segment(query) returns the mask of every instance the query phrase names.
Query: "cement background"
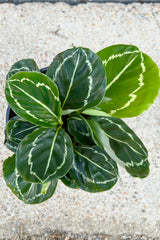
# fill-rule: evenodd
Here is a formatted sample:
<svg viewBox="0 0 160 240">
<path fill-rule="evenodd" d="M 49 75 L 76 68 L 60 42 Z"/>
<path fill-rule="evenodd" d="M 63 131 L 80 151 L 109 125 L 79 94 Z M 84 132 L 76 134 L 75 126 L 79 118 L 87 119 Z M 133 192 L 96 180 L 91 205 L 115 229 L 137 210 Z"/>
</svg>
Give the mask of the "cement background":
<svg viewBox="0 0 160 240">
<path fill-rule="evenodd" d="M 0 3 L 10 3 L 19 4 L 29 2 L 49 2 L 51 3 L 64 2 L 69 4 L 72 5 L 78 4 L 91 2 L 94 3 L 94 2 L 97 3 L 108 3 L 106 2 L 121 3 L 128 4 L 136 2 L 139 3 L 159 3 L 160 1 L 160 0 L 0 0 Z"/>
<path fill-rule="evenodd" d="M 68 231 L 79 234 L 85 232 L 89 234 L 102 233 L 111 235 L 116 237 L 121 234 L 139 234 L 149 236 L 152 238 L 160 237 L 160 107 L 160 94 L 157 98 L 154 104 L 144 113 L 140 116 L 135 118 L 125 120 L 143 141 L 149 151 L 150 171 L 150 176 L 142 180 L 131 177 L 120 167 L 120 179 L 113 189 L 105 193 L 92 194 L 67 188 L 60 181 L 55 193 L 51 199 L 39 205 L 25 205 L 16 198 L 6 186 L 2 174 L 2 163 L 4 159 L 12 153 L 3 146 L 4 137 L 5 115 L 7 105 L 4 94 L 5 77 L 11 66 L 14 62 L 24 58 L 34 58 L 39 66 L 41 68 L 49 65 L 55 55 L 73 45 L 87 47 L 96 52 L 105 47 L 115 44 L 132 44 L 138 46 L 142 51 L 151 56 L 160 69 L 160 4 L 141 4 L 137 3 L 126 5 L 122 4 L 108 3 L 102 4 L 94 3 L 80 4 L 74 7 L 64 3 L 49 4 L 51 3 L 26 3 L 21 5 L 5 4 L 0 5 L 0 109 L 0 150 L 1 154 L 0 165 L 0 239 L 15 237 L 22 225 L 26 235 L 39 235 L 51 230 Z"/>
</svg>

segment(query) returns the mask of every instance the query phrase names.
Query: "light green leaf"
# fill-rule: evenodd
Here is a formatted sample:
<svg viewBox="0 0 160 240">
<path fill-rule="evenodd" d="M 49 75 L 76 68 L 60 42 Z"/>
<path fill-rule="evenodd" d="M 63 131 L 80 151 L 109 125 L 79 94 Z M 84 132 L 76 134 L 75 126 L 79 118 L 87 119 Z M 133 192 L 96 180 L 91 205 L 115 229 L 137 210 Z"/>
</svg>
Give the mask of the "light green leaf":
<svg viewBox="0 0 160 240">
<path fill-rule="evenodd" d="M 30 204 L 36 204 L 45 201 L 51 197 L 55 191 L 57 184 L 57 180 L 56 180 L 49 182 L 45 190 L 45 193 L 42 193 L 42 191 L 44 188 L 45 187 L 41 184 L 31 183 L 25 181 L 19 174 L 15 166 L 15 153 L 14 155 L 6 159 L 3 164 L 3 170 L 4 178 L 6 182 L 7 185 L 16 196 L 25 203 Z"/>
<path fill-rule="evenodd" d="M 127 171 L 131 176 L 136 177 L 142 178 L 146 177 L 149 173 L 149 168 L 148 155 L 147 151 L 145 147 L 141 141 L 136 135 L 121 119 L 110 117 L 90 117 L 88 122 L 92 130 L 93 136 L 95 143 L 105 150 L 110 156 L 114 160 L 127 170 Z"/>
<path fill-rule="evenodd" d="M 26 136 L 19 145 L 17 150 L 16 159 L 16 166 L 21 176 L 27 181 L 37 183 L 43 183 L 57 179 L 63 177 L 69 170 L 72 164 L 73 160 L 73 152 L 72 143 L 67 133 L 61 128 L 53 128 L 49 129 L 43 128 L 38 128 L 31 134 Z"/>
<path fill-rule="evenodd" d="M 97 146 L 87 146 L 83 147 L 78 147 L 75 151 L 75 156 L 72 167 L 70 171 L 71 176 L 76 182 L 79 188 L 85 191 L 92 192 L 99 192 L 103 191 L 108 190 L 114 186 L 118 179 L 118 169 L 116 164 L 104 150 Z"/>
<path fill-rule="evenodd" d="M 46 194 L 49 186 L 50 184 L 50 182 L 47 182 L 43 184 L 42 187 L 41 192 L 42 194 Z"/>
<path fill-rule="evenodd" d="M 18 72 L 23 71 L 33 71 L 40 72 L 40 71 L 36 63 L 33 59 L 24 59 L 22 60 L 21 60 L 17 62 L 13 65 L 12 66 L 10 70 L 7 75 L 6 79 L 8 80 L 10 77 Z"/>
<path fill-rule="evenodd" d="M 74 136 L 75 141 L 83 145 L 94 145 L 94 143 L 91 137 L 90 132 L 90 127 L 87 121 L 78 113 L 72 113 L 68 119 L 67 124 L 68 122 L 68 130 L 71 135 Z"/>
<path fill-rule="evenodd" d="M 105 91 L 106 83 L 105 70 L 102 62 L 96 54 L 90 50 L 85 48 L 79 47 L 80 48 L 75 48 L 67 50 L 57 55 L 49 67 L 46 74 L 55 81 L 58 87 L 60 95 L 60 99 L 62 104 L 62 109 L 64 110 L 63 114 L 67 114 L 77 109 L 85 109 L 97 105 L 102 99 L 104 95 Z"/>
<path fill-rule="evenodd" d="M 106 116 L 108 115 L 120 118 L 133 117 L 139 115 L 146 110 L 147 110 L 150 105 L 153 104 L 155 98 L 157 97 L 160 86 L 159 70 L 157 66 L 151 58 L 145 54 L 140 51 L 137 47 L 129 45 L 115 45 L 106 48 L 97 53 L 101 59 L 105 67 L 107 82 L 105 96 L 99 105 L 94 108 L 95 112 L 89 112 L 85 111 L 85 114 L 90 114 L 95 115 Z"/>
<path fill-rule="evenodd" d="M 24 119 L 34 124 L 45 127 L 53 127 L 61 123 L 61 113 L 59 97 L 58 89 L 51 79 L 43 74 L 34 72 L 19 72 L 11 77 L 6 83 L 5 93 L 8 102 L 10 106 L 16 114 L 20 116 Z"/>
</svg>

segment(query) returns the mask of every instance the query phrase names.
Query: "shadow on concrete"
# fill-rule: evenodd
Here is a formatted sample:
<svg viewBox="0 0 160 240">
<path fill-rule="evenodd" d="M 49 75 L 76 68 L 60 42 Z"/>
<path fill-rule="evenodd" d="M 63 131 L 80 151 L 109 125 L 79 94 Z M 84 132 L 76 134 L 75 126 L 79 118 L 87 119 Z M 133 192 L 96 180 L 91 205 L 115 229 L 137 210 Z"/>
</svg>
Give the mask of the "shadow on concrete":
<svg viewBox="0 0 160 240">
<path fill-rule="evenodd" d="M 85 3 L 91 2 L 98 3 L 105 3 L 109 2 L 116 3 L 122 3 L 126 4 L 133 3 L 160 3 L 160 0 L 0 0 L 0 4 L 3 3 L 8 3 L 19 4 L 29 2 L 48 2 L 52 3 L 63 2 L 67 3 L 71 5 L 73 5 Z"/>
</svg>

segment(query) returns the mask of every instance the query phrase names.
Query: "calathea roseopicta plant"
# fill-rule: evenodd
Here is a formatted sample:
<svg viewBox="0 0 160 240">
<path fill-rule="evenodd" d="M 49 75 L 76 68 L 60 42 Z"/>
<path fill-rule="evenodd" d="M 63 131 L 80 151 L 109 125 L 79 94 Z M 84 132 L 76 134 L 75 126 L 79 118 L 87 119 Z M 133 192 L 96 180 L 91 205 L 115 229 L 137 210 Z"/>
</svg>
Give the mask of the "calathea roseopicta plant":
<svg viewBox="0 0 160 240">
<path fill-rule="evenodd" d="M 137 47 L 128 45 L 116 45 L 105 48 L 96 54 L 89 49 L 80 47 L 66 50 L 56 56 L 45 74 L 41 73 L 34 60 L 26 59 L 16 62 L 11 68 L 7 76 L 5 91 L 7 102 L 16 115 L 7 122 L 5 133 L 5 144 L 14 154 L 3 162 L 4 178 L 8 186 L 17 197 L 26 203 L 30 204 L 43 202 L 52 196 L 56 188 L 58 180 L 62 181 L 66 186 L 90 192 L 99 192 L 111 189 L 118 180 L 118 163 L 133 177 L 145 178 L 149 173 L 149 166 L 147 150 L 136 134 L 119 118 L 132 117 L 139 115 L 151 105 L 158 94 L 160 85 L 159 70 L 150 57 L 140 51 Z"/>
</svg>

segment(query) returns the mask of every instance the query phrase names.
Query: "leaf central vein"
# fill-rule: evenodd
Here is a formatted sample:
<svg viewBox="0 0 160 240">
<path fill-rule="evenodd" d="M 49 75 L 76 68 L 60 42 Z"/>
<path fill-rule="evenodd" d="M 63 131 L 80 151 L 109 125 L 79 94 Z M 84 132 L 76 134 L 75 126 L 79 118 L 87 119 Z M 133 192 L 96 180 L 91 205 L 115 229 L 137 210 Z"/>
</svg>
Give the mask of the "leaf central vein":
<svg viewBox="0 0 160 240">
<path fill-rule="evenodd" d="M 59 120 L 57 116 L 50 110 L 52 109 L 50 109 L 44 104 L 28 93 L 24 91 L 24 90 L 17 86 L 18 85 L 13 84 L 14 87 L 18 89 L 33 100 L 40 105 L 46 109 L 51 115 L 55 117 L 58 121 L 59 123 Z"/>
<path fill-rule="evenodd" d="M 74 80 L 75 75 L 79 62 L 80 58 L 80 54 L 78 54 L 78 55 L 75 67 L 73 73 L 73 75 L 72 75 L 70 83 L 66 96 L 62 105 L 62 110 L 64 106 L 66 101 L 67 100 L 72 87 Z"/>
</svg>

